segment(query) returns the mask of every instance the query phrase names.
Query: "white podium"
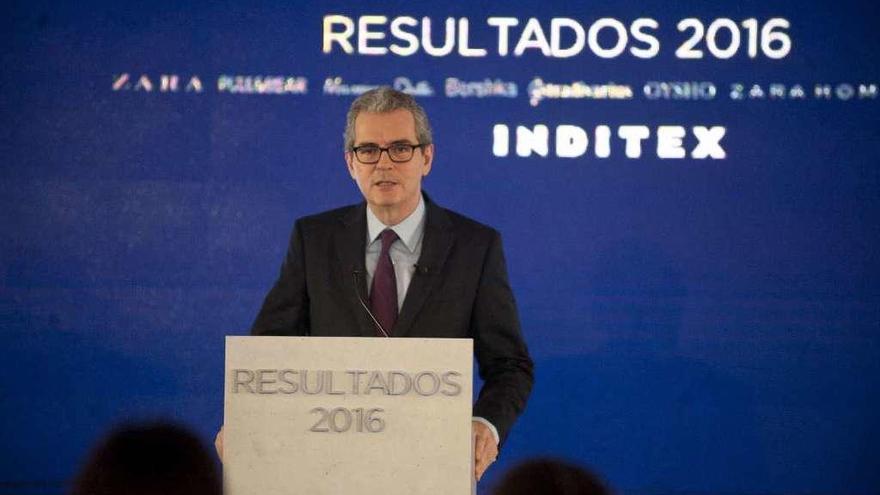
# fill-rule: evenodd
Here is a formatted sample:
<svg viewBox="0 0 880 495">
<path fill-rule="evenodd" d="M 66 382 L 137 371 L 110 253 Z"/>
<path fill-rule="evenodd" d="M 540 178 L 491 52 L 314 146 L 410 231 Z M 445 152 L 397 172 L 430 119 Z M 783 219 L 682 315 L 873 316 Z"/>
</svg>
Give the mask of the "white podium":
<svg viewBox="0 0 880 495">
<path fill-rule="evenodd" d="M 228 495 L 355 494 L 361 495 L 472 494 L 473 488 L 471 424 L 472 406 L 472 340 L 460 339 L 271 337 L 226 337 L 224 445 L 224 486 Z"/>
</svg>

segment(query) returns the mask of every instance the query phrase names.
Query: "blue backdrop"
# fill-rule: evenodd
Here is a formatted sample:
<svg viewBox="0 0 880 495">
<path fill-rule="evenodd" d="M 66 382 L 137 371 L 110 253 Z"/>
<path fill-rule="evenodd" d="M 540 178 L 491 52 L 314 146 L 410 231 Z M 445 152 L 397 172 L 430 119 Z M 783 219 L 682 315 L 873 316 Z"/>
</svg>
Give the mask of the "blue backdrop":
<svg viewBox="0 0 880 495">
<path fill-rule="evenodd" d="M 591 465 L 623 493 L 759 494 L 877 493 L 879 488 L 880 262 L 878 255 L 880 120 L 879 8 L 875 2 L 756 0 L 702 4 L 600 0 L 596 2 L 470 3 L 352 2 L 238 4 L 16 2 L 3 8 L 0 100 L 2 325 L 0 493 L 60 493 L 97 435 L 121 419 L 165 416 L 189 424 L 209 441 L 222 420 L 223 336 L 245 334 L 276 275 L 294 218 L 360 200 L 341 153 L 343 117 L 359 85 L 394 84 L 434 95 L 418 97 L 432 119 L 438 155 L 425 187 L 437 202 L 497 227 L 503 234 L 511 280 L 538 375 L 533 396 L 487 483 L 516 461 L 537 454 L 561 455 Z M 412 56 L 363 54 L 353 34 L 351 55 L 337 42 L 325 53 L 324 18 L 332 13 L 358 22 L 365 15 L 385 15 L 388 22 L 365 26 L 386 38 L 366 40 L 366 48 L 408 44 L 392 36 L 391 20 L 404 16 L 431 23 L 433 44 L 442 45 L 446 17 L 469 19 L 469 46 L 487 49 L 483 57 L 432 56 L 421 47 Z M 549 38 L 552 18 L 574 18 L 586 31 L 600 18 L 614 18 L 629 30 L 636 18 L 656 19 L 657 54 L 642 59 L 628 50 L 649 46 L 629 36 L 624 53 L 603 59 L 586 46 L 572 58 L 546 57 L 538 47 L 512 54 L 529 19 L 535 17 Z M 578 158 L 561 157 L 553 136 L 557 125 L 579 126 L 590 136 L 587 152 Z M 694 126 L 723 127 L 723 158 L 693 159 Z M 518 156 L 516 126 L 533 131 L 540 124 L 549 127 L 548 156 Z M 685 159 L 658 158 L 658 125 L 683 126 Z M 628 125 L 648 126 L 640 158 L 627 158 L 617 128 Z M 791 50 L 779 59 L 780 41 L 765 46 L 761 26 L 784 17 Z M 695 40 L 702 59 L 685 59 L 675 53 L 699 28 L 675 29 L 685 18 L 698 18 L 706 33 Z M 515 17 L 506 57 L 499 54 L 498 30 L 486 23 L 492 16 Z M 713 51 L 707 44 L 709 26 L 725 17 L 738 26 L 741 48 L 726 56 L 735 34 L 717 23 Z M 549 84 L 561 84 L 583 98 L 530 100 Z M 595 156 L 597 125 L 611 127 L 610 157 Z M 509 153 L 493 153 L 495 124 L 508 125 Z M 657 90 L 670 82 L 700 82 L 697 95 Z M 601 89 L 577 92 L 577 84 L 622 87 L 621 98 L 601 98 Z M 449 77 L 472 83 L 469 97 L 447 95 Z M 615 30 L 606 28 L 597 37 L 604 48 L 616 45 Z M 563 46 L 575 44 L 576 31 L 564 31 Z M 490 86 L 507 90 L 478 98 Z M 751 32 L 743 22 L 752 17 L 759 26 Z"/>
</svg>

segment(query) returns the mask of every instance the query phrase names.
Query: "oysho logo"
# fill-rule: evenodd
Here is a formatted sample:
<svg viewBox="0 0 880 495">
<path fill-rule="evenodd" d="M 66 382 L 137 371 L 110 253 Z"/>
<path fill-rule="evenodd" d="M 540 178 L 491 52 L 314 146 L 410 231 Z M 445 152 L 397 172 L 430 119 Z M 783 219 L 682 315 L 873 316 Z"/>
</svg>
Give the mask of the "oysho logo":
<svg viewBox="0 0 880 495">
<path fill-rule="evenodd" d="M 702 81 L 648 81 L 643 88 L 643 92 L 646 98 L 650 100 L 713 100 L 717 94 L 717 88 L 712 82 Z"/>
</svg>

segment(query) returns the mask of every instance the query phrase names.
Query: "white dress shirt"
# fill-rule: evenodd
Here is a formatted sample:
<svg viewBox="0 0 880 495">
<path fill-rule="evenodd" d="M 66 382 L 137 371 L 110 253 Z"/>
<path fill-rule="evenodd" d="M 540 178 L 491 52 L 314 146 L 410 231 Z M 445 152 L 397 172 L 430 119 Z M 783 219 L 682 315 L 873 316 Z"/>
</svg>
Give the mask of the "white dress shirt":
<svg viewBox="0 0 880 495">
<path fill-rule="evenodd" d="M 389 252 L 394 270 L 396 281 L 398 301 L 398 312 L 401 309 L 421 252 L 425 223 L 425 210 L 424 199 L 420 196 L 420 201 L 414 211 L 397 225 L 387 226 L 381 222 L 371 209 L 367 206 L 367 230 L 366 267 L 367 275 L 366 279 L 368 294 L 371 290 L 372 281 L 381 251 L 381 244 L 380 233 L 386 229 L 391 229 L 397 234 L 398 238 L 391 246 Z"/>
</svg>

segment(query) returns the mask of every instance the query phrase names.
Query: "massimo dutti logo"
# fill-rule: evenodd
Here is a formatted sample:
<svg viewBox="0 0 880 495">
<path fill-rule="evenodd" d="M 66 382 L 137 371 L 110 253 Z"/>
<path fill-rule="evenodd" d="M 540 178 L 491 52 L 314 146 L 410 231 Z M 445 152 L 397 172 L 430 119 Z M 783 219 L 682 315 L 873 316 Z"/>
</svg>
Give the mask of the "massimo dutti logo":
<svg viewBox="0 0 880 495">
<path fill-rule="evenodd" d="M 357 96 L 386 83 L 354 82 L 345 81 L 341 76 L 330 76 L 325 79 L 322 91 L 323 95 L 334 96 Z M 407 77 L 399 76 L 393 79 L 391 86 L 397 90 L 415 97 L 431 97 L 435 96 L 436 92 L 432 85 L 427 81 L 423 80 L 418 81 L 414 81 Z"/>
</svg>

